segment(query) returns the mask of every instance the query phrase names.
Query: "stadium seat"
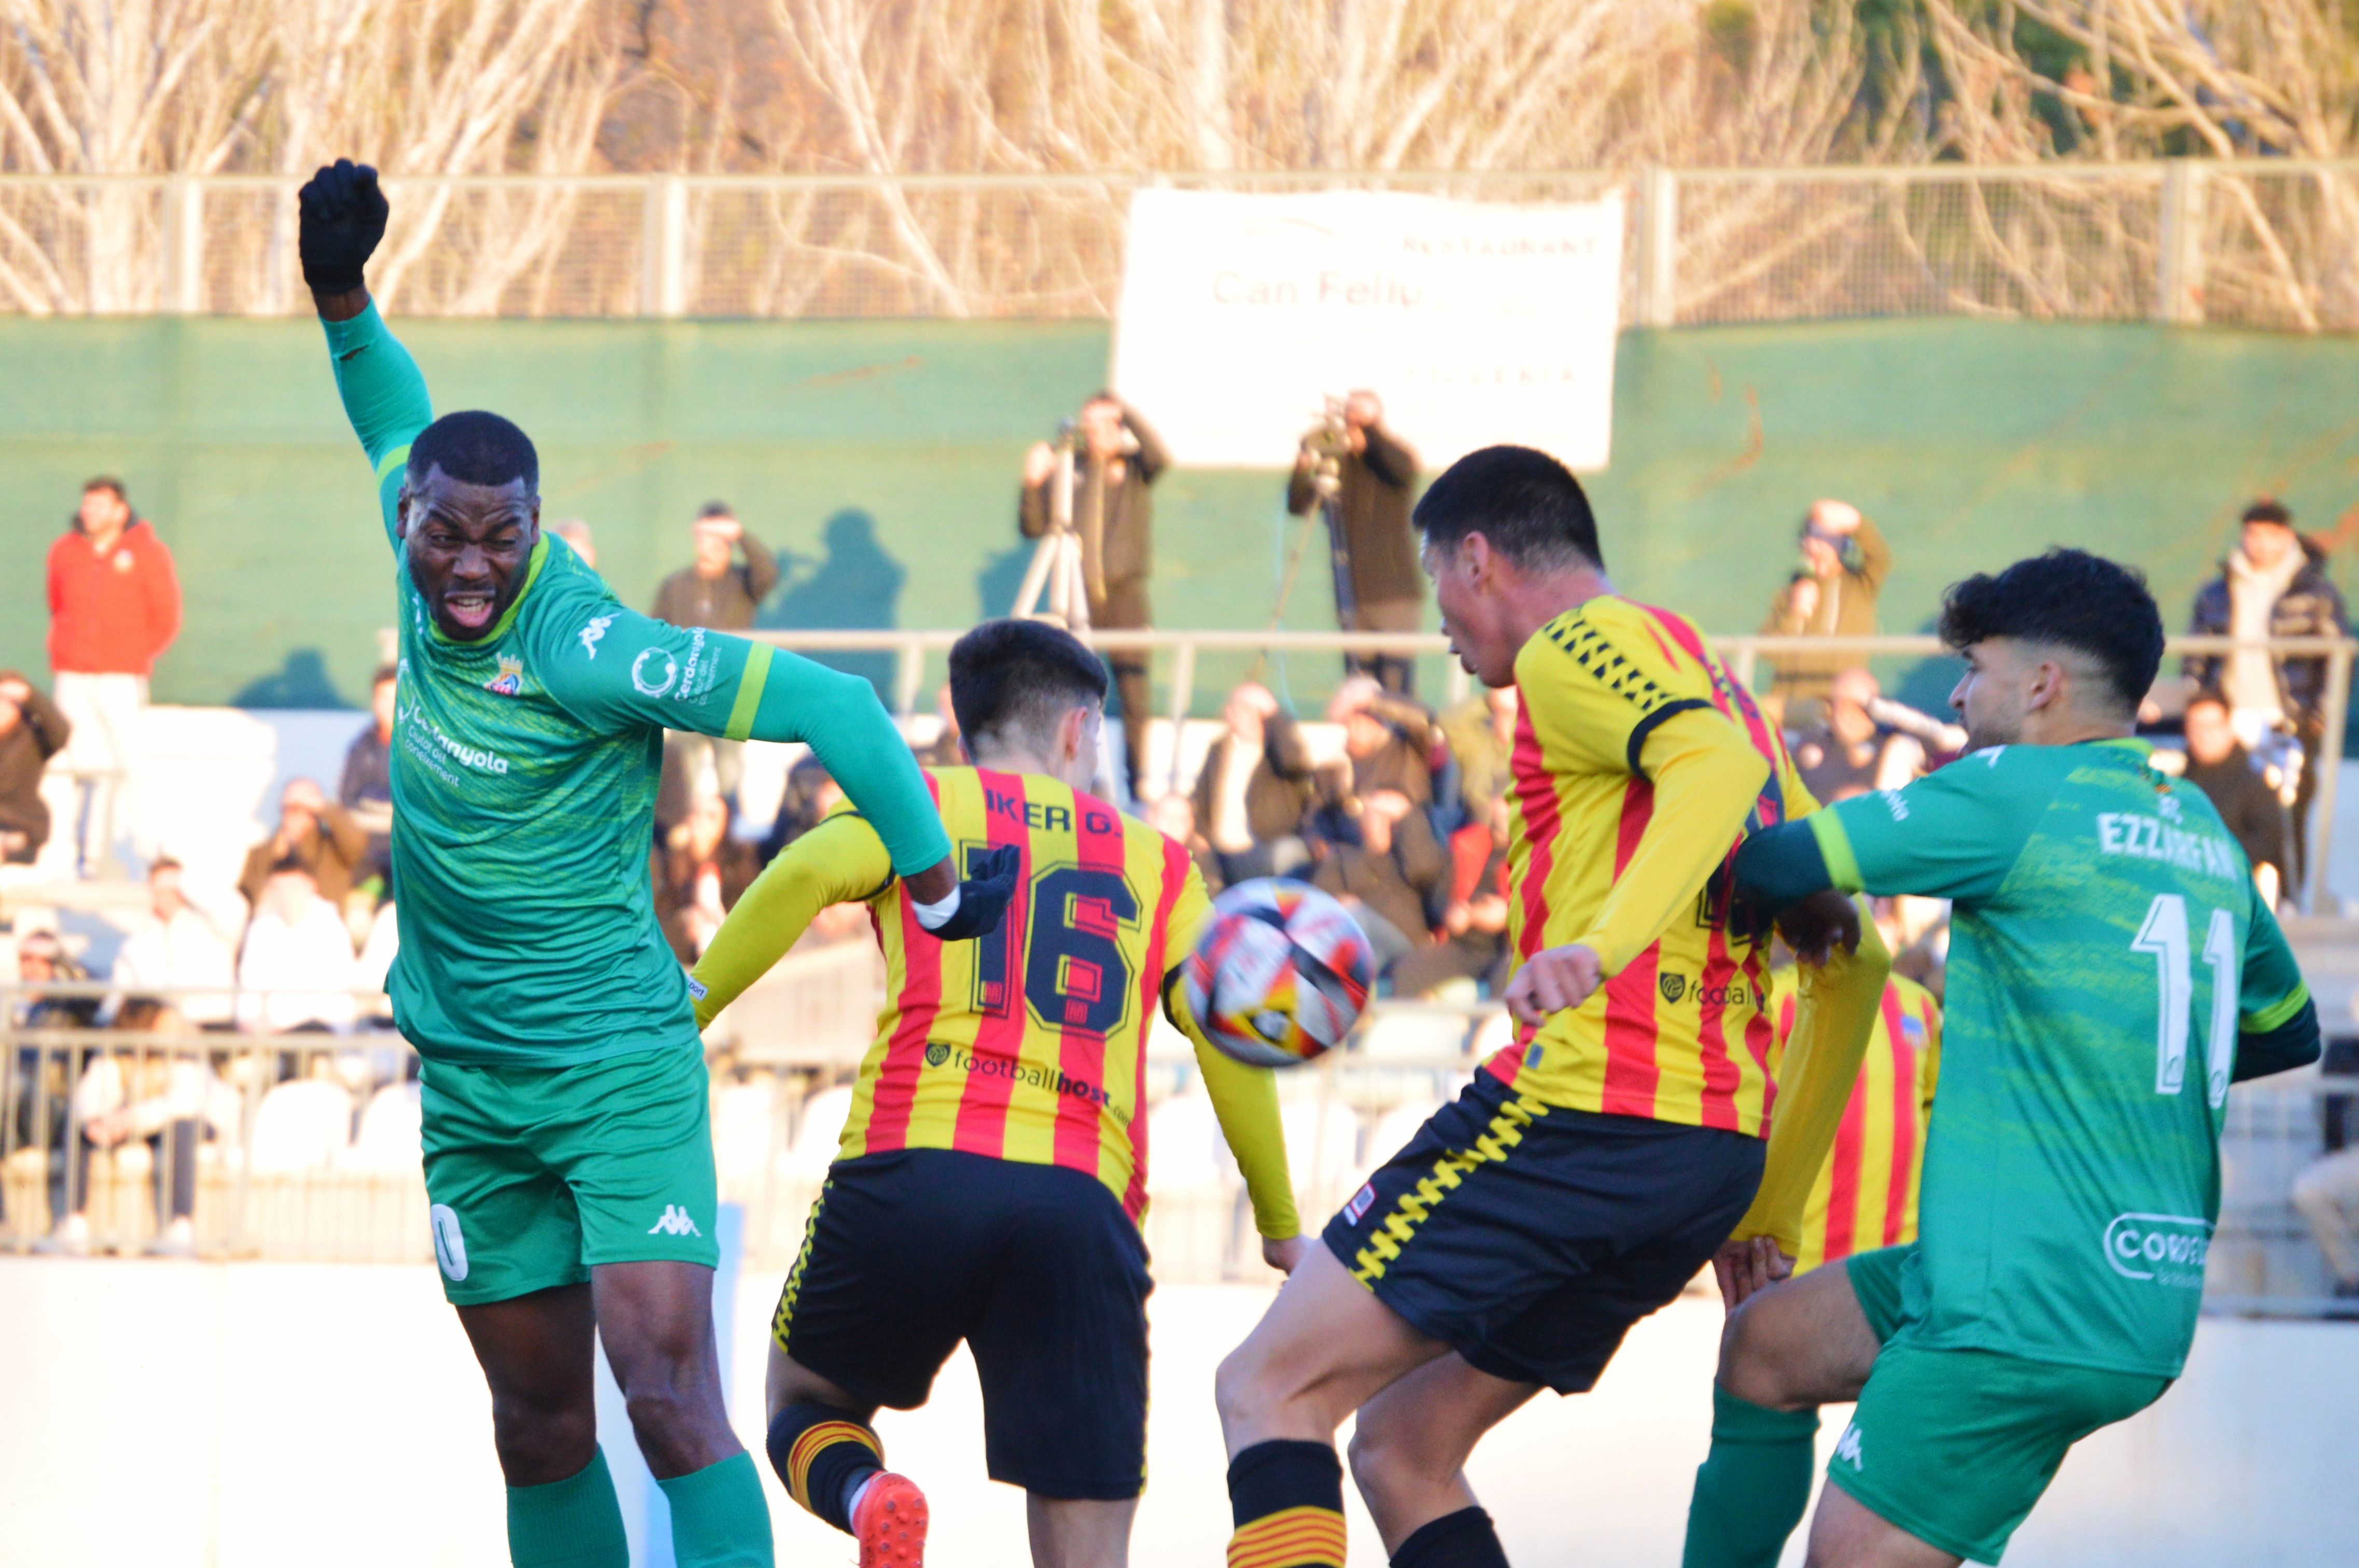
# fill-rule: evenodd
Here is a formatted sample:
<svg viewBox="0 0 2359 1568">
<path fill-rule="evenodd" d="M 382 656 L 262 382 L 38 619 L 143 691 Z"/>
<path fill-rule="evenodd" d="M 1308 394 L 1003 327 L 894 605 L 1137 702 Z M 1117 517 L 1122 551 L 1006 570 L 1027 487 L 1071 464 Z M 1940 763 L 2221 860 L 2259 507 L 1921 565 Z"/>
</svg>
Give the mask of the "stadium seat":
<svg viewBox="0 0 2359 1568">
<path fill-rule="evenodd" d="M 1200 1192 L 1222 1185 L 1224 1173 L 1232 1168 L 1210 1097 L 1199 1088 L 1175 1095 L 1149 1110 L 1147 1121 L 1147 1190 L 1151 1197 Z"/>
<path fill-rule="evenodd" d="M 853 1091 L 851 1086 L 836 1086 L 811 1097 L 804 1105 L 788 1163 L 792 1172 L 816 1178 L 823 1173 L 832 1161 L 853 1103 Z"/>
<path fill-rule="evenodd" d="M 349 1148 L 342 1152 L 339 1162 L 352 1171 L 372 1173 L 392 1173 L 422 1169 L 419 1091 L 416 1082 L 388 1084 L 376 1090 L 363 1107 L 357 1131 Z"/>
<path fill-rule="evenodd" d="M 1291 1175 L 1306 1213 L 1319 1213 L 1334 1206 L 1334 1200 L 1358 1165 L 1359 1130 L 1357 1118 L 1349 1107 L 1333 1099 L 1301 1098 L 1282 1106 L 1281 1116 Z"/>
<path fill-rule="evenodd" d="M 1469 1020 L 1461 1014 L 1406 1011 L 1375 1012 L 1369 1018 L 1357 1044 L 1358 1054 L 1371 1063 L 1404 1063 L 1419 1065 L 1440 1065 L 1453 1063 L 1463 1054 L 1469 1033 Z"/>
<path fill-rule="evenodd" d="M 712 1115 L 712 1132 L 716 1166 L 722 1177 L 760 1175 L 771 1159 L 777 1092 L 771 1080 L 759 1077 L 754 1081 L 726 1085 L 716 1094 Z"/>
<path fill-rule="evenodd" d="M 251 1170 L 257 1174 L 287 1173 L 328 1167 L 351 1141 L 353 1110 L 352 1096 L 340 1084 L 325 1079 L 305 1079 L 279 1084 L 266 1093 L 256 1109 L 251 1144 Z"/>
</svg>

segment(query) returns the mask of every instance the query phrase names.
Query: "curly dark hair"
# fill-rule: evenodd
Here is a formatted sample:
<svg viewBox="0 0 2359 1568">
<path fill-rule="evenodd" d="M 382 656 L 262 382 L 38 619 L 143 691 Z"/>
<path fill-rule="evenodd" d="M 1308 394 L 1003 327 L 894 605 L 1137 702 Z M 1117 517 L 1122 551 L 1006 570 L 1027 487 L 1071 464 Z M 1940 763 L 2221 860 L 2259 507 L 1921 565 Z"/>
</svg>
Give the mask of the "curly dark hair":
<svg viewBox="0 0 2359 1568">
<path fill-rule="evenodd" d="M 2134 713 L 2154 682 L 2163 654 L 2164 633 L 2159 611 L 2140 571 L 2087 552 L 2061 547 L 2017 562 L 1996 574 L 1978 574 L 1951 586 L 1946 592 L 1938 632 L 1945 643 L 1960 651 L 1988 639 L 2002 638 L 2068 647 L 2098 661 L 2121 711 Z"/>
</svg>

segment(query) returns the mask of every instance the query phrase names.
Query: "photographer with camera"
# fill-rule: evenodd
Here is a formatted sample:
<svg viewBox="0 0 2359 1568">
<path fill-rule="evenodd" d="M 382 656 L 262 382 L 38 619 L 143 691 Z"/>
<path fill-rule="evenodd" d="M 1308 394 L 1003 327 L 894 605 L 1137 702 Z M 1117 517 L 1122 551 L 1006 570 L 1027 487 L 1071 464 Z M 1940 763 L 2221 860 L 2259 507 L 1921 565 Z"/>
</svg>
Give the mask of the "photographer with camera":
<svg viewBox="0 0 2359 1568">
<path fill-rule="evenodd" d="M 1383 405 L 1375 393 L 1362 388 L 1339 400 L 1330 398 L 1326 417 L 1303 437 L 1288 486 L 1287 509 L 1299 517 L 1319 505 L 1329 528 L 1339 630 L 1415 633 L 1421 621 L 1422 584 L 1409 513 L 1418 461 L 1414 450 L 1383 426 Z M 1413 689 L 1414 661 L 1406 655 L 1345 652 L 1345 673 L 1373 675 L 1388 692 L 1406 694 Z"/>
<path fill-rule="evenodd" d="M 1076 419 L 1061 428 L 1057 442 L 1036 442 L 1026 456 L 1017 519 L 1023 536 L 1042 542 L 1012 612 L 1019 616 L 1048 613 L 1073 631 L 1147 629 L 1152 619 L 1147 588 L 1152 560 L 1152 514 L 1149 487 L 1170 463 L 1168 450 L 1149 426 L 1111 391 L 1102 391 L 1083 404 Z M 1108 654 L 1123 720 L 1128 787 L 1135 798 L 1143 783 L 1150 702 L 1147 655 L 1142 649 Z"/>
<path fill-rule="evenodd" d="M 1776 597 L 1761 629 L 1764 633 L 1832 637 L 1867 635 L 1876 631 L 1876 599 L 1893 564 L 1890 549 L 1876 528 L 1857 507 L 1839 500 L 1820 499 L 1807 511 L 1799 530 L 1799 559 Z M 1857 653 L 1837 647 L 1826 653 L 1785 654 L 1770 656 L 1775 683 L 1764 708 L 1788 730 L 1808 729 L 1822 721 L 1837 674 L 1862 662 Z"/>
</svg>

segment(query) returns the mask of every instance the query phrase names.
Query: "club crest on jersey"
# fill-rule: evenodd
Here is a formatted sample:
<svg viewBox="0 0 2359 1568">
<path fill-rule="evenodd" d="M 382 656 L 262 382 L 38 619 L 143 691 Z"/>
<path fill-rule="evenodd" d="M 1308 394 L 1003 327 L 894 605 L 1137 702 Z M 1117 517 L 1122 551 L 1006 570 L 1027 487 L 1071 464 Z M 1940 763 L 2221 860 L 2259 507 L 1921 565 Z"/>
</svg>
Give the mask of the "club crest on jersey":
<svg viewBox="0 0 2359 1568">
<path fill-rule="evenodd" d="M 517 696 L 523 692 L 524 666 L 522 661 L 513 655 L 502 654 L 497 659 L 498 672 L 494 678 L 484 683 L 484 689 L 495 694 L 506 696 Z"/>
<path fill-rule="evenodd" d="M 1669 1003 L 1678 1003 L 1686 990 L 1686 978 L 1680 974 L 1670 972 L 1664 972 L 1658 975 L 1658 989 L 1664 1000 Z"/>
</svg>

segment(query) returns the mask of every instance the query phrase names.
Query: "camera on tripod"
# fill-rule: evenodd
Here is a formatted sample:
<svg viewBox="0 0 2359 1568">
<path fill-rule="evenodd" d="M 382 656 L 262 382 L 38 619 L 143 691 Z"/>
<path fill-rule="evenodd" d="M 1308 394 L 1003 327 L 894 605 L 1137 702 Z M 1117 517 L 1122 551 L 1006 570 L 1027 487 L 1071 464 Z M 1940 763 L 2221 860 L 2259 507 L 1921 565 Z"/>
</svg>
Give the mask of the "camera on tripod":
<svg viewBox="0 0 2359 1568">
<path fill-rule="evenodd" d="M 1310 460 L 1310 472 L 1314 492 L 1322 502 L 1332 500 L 1340 492 L 1342 462 L 1352 451 L 1350 427 L 1346 416 L 1346 399 L 1328 395 L 1321 420 L 1302 438 L 1301 449 Z"/>
</svg>

